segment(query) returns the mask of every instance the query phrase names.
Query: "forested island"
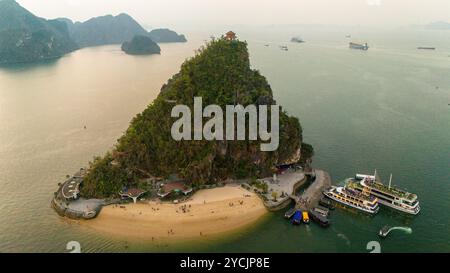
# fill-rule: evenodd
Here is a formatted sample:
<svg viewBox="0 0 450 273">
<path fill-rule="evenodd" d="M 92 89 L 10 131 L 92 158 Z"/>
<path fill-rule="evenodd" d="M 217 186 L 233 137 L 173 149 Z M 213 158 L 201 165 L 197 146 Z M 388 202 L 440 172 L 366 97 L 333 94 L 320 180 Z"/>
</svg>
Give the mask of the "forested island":
<svg viewBox="0 0 450 273">
<path fill-rule="evenodd" d="M 74 22 L 67 18 L 61 18 L 50 20 L 37 17 L 13 0 L 0 0 L 0 64 L 23 63 L 28 63 L 58 58 L 78 49 L 86 47 L 117 44 L 121 45 L 126 42 L 130 42 L 135 36 L 145 36 L 157 43 L 187 42 L 185 36 L 168 29 L 155 29 L 149 32 L 128 14 L 122 13 L 116 16 L 109 15 L 92 18 L 84 22 Z"/>
<path fill-rule="evenodd" d="M 127 42 L 123 43 L 121 49 L 126 53 L 130 55 L 141 55 L 160 54 L 161 50 L 157 43 L 154 42 L 150 37 L 141 35 L 137 35 L 129 42 Z"/>
<path fill-rule="evenodd" d="M 159 43 L 180 43 L 187 42 L 187 40 L 185 36 L 181 34 L 175 33 L 177 32 L 167 29 L 155 29 L 151 31 L 150 31 L 148 35 L 154 42 Z"/>
<path fill-rule="evenodd" d="M 280 148 L 274 152 L 260 152 L 260 141 L 174 141 L 171 136 L 171 127 L 176 119 L 170 117 L 174 103 L 186 105 L 193 108 L 193 97 L 202 97 L 205 105 L 215 104 L 223 107 L 237 103 L 246 106 L 251 104 L 260 105 L 276 105 L 271 88 L 265 77 L 256 70 L 251 70 L 247 43 L 236 40 L 222 39 L 211 41 L 199 50 L 195 56 L 185 61 L 180 70 L 163 86 L 159 95 L 145 110 L 134 118 L 125 134 L 119 139 L 113 151 L 108 152 L 105 156 L 95 158 L 88 169 L 81 188 L 81 195 L 86 198 L 106 198 L 115 196 L 124 188 L 139 188 L 141 181 L 153 177 L 167 177 L 172 174 L 177 174 L 194 187 L 227 179 L 256 178 L 272 176 L 276 165 L 297 163 L 301 158 L 301 149 L 312 154 L 312 146 L 302 144 L 302 128 L 298 119 L 290 116 L 285 112 L 280 112 Z"/>
<path fill-rule="evenodd" d="M 79 48 L 75 41 L 71 38 L 67 27 L 64 23 L 57 20 L 45 20 L 34 15 L 22 7 L 13 0 L 0 0 L 0 64 L 33 62 L 57 58 L 62 56 Z"/>
<path fill-rule="evenodd" d="M 148 33 L 137 21 L 127 14 L 122 13 L 116 16 L 109 15 L 92 18 L 84 22 L 77 22 L 73 23 L 70 19 L 64 18 L 57 19 L 66 23 L 70 31 L 71 36 L 80 47 L 85 47 L 114 44 L 121 44 L 126 41 L 130 41 L 135 35 L 147 35 Z"/>
</svg>

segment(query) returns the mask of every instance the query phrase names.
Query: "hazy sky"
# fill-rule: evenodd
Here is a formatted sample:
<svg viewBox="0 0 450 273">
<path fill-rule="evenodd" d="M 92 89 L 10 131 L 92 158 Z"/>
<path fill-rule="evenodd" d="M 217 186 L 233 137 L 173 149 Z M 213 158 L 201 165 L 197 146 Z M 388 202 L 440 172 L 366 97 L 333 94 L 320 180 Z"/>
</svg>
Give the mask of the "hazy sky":
<svg viewBox="0 0 450 273">
<path fill-rule="evenodd" d="M 37 15 L 46 18 L 66 17 L 76 20 L 85 20 L 95 16 L 125 12 L 136 18 L 142 25 L 158 27 L 162 26 L 243 25 L 301 24 L 350 25 L 385 26 L 402 26 L 414 24 L 426 24 L 433 21 L 450 21 L 450 0 L 18 0 L 19 3 Z"/>
</svg>

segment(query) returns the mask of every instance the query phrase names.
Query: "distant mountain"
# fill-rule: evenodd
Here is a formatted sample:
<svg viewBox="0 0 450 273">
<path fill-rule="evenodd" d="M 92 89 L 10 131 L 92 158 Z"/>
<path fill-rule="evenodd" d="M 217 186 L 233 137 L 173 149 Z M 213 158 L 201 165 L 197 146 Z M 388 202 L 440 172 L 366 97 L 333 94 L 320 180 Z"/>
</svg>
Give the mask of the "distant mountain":
<svg viewBox="0 0 450 273">
<path fill-rule="evenodd" d="M 187 42 L 187 41 L 184 35 L 180 35 L 178 34 L 174 31 L 167 29 L 153 29 L 149 34 L 149 35 L 152 39 L 154 41 L 158 43 L 166 43 L 183 42 Z"/>
<path fill-rule="evenodd" d="M 78 22 L 74 24 L 66 19 L 59 19 L 66 22 L 71 30 L 72 37 L 77 42 L 80 47 L 84 47 L 113 44 L 122 44 L 123 42 L 130 41 L 135 35 L 147 35 L 147 31 L 129 15 L 123 13 L 116 16 L 108 15 L 94 18 L 82 23 Z"/>
<path fill-rule="evenodd" d="M 437 21 L 439 22 L 434 22 L 429 24 L 425 26 L 426 29 L 441 30 L 450 30 L 450 23 L 442 21 Z"/>
<path fill-rule="evenodd" d="M 133 55 L 141 55 L 160 54 L 161 50 L 160 48 L 150 37 L 141 35 L 137 35 L 129 42 L 125 42 L 122 46 L 122 50 L 128 54 Z"/>
<path fill-rule="evenodd" d="M 83 23 L 79 22 L 74 23 L 71 19 L 61 18 L 53 20 L 47 20 L 36 16 L 21 6 L 15 0 L 0 0 L 0 64 L 11 63 L 19 63 L 32 62 L 60 57 L 81 47 L 85 47 L 112 44 L 122 44 L 125 42 L 130 41 L 136 36 L 146 36 L 155 42 L 159 43 L 178 42 L 186 42 L 184 35 L 180 35 L 173 31 L 166 29 L 155 29 L 149 33 L 137 22 L 130 16 L 123 13 L 116 16 L 109 15 L 93 18 Z M 148 50 L 155 52 L 156 48 L 153 44 L 149 44 Z M 141 37 L 139 41 L 144 41 Z"/>
<path fill-rule="evenodd" d="M 157 29 L 153 30 L 149 33 L 135 20 L 129 15 L 123 13 L 116 16 L 109 15 L 93 18 L 85 22 L 79 22 L 73 23 L 70 19 L 64 18 L 57 19 L 66 23 L 73 39 L 77 42 L 79 46 L 84 47 L 113 44 L 121 44 L 131 40 L 136 36 L 149 36 L 154 42 L 159 43 L 186 42 L 186 39 L 184 35 L 180 35 L 173 31 L 168 29 Z"/>
<path fill-rule="evenodd" d="M 72 37 L 74 30 L 74 23 L 71 19 L 65 18 L 59 18 L 55 19 L 55 20 L 66 23 L 66 24 L 68 28 L 69 33 Z"/>
<path fill-rule="evenodd" d="M 22 7 L 15 0 L 0 0 L 0 63 L 19 63 L 32 62 L 60 57 L 67 53 L 78 49 L 78 45 L 70 38 L 69 31 L 67 25 L 57 20 L 45 20 L 34 15 Z"/>
</svg>

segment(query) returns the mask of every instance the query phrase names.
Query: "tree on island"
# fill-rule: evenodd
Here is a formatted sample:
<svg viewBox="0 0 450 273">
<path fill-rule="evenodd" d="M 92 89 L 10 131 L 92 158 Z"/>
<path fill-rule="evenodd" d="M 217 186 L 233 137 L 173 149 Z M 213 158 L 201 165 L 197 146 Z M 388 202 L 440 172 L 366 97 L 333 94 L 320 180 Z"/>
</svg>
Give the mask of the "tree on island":
<svg viewBox="0 0 450 273">
<path fill-rule="evenodd" d="M 202 97 L 204 105 L 217 104 L 223 109 L 228 105 L 233 105 L 236 100 L 245 107 L 250 104 L 261 105 L 275 105 L 271 88 L 266 79 L 256 70 L 251 70 L 247 43 L 237 40 L 216 39 L 199 49 L 195 56 L 186 60 L 181 67 L 180 72 L 176 74 L 163 86 L 159 95 L 145 110 L 134 118 L 126 132 L 118 141 L 113 151 L 95 159 L 91 164 L 81 190 L 83 196 L 89 198 L 101 198 L 115 196 L 125 186 L 133 187 L 141 180 L 146 178 L 142 170 L 156 177 L 168 177 L 172 174 L 177 174 L 195 187 L 226 179 L 241 179 L 253 177 L 259 178 L 273 176 L 274 166 L 288 162 L 300 154 L 302 139 L 302 129 L 297 118 L 288 116 L 283 110 L 280 114 L 280 139 L 279 150 L 272 152 L 260 152 L 261 141 L 175 141 L 171 136 L 171 128 L 176 119 L 171 117 L 173 103 L 187 105 L 193 113 L 193 97 Z M 237 98 L 235 90 L 239 90 Z"/>
<path fill-rule="evenodd" d="M 274 202 L 277 202 L 278 194 L 278 192 L 274 191 L 273 190 L 272 195 L 271 193 Z"/>
</svg>

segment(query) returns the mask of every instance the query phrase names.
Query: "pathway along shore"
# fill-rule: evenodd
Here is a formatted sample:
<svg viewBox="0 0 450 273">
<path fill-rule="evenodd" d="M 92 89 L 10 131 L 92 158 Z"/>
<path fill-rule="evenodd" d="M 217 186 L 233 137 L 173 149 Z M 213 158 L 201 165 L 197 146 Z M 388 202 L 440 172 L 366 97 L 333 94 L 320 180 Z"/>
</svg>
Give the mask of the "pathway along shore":
<svg viewBox="0 0 450 273">
<path fill-rule="evenodd" d="M 304 210 L 309 210 L 317 206 L 320 200 L 323 196 L 323 191 L 331 187 L 332 184 L 330 174 L 322 170 L 317 170 L 316 168 L 315 173 L 316 177 L 315 180 L 301 196 L 299 199 L 307 201 L 303 203 L 297 202 L 297 208 Z"/>
</svg>

